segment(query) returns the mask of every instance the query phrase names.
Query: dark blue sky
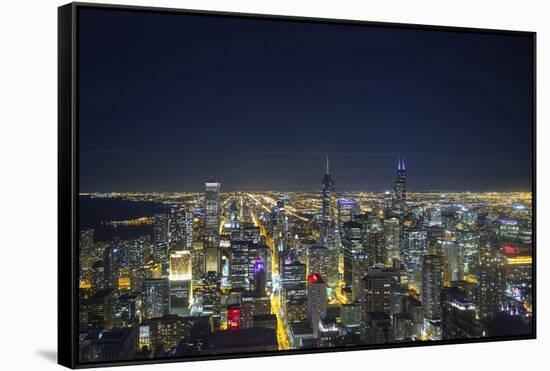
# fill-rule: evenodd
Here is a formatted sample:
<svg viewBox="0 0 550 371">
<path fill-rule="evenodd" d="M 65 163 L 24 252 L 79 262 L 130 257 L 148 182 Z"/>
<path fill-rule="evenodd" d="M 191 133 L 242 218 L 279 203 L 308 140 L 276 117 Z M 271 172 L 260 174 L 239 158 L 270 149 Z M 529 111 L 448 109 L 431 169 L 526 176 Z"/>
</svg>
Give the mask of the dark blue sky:
<svg viewBox="0 0 550 371">
<path fill-rule="evenodd" d="M 337 190 L 384 190 L 393 186 L 397 154 L 406 159 L 410 190 L 527 190 L 531 188 L 532 92 L 532 41 L 530 36 L 483 34 L 265 20 L 99 9 L 81 9 L 79 18 L 80 92 L 80 191 L 199 191 L 208 178 L 220 179 L 223 190 L 319 190 L 324 168 L 324 156 L 329 153 Z"/>
</svg>

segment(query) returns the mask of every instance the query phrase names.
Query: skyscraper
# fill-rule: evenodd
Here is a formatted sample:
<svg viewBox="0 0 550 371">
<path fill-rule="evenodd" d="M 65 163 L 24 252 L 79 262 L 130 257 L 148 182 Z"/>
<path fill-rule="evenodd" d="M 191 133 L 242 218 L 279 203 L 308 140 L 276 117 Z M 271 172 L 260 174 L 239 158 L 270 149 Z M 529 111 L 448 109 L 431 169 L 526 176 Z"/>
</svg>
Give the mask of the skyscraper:
<svg viewBox="0 0 550 371">
<path fill-rule="evenodd" d="M 396 260 L 401 260 L 400 241 L 400 230 L 399 219 L 394 218 L 384 220 L 384 231 L 386 242 L 388 258 L 391 260 L 398 259 Z"/>
<path fill-rule="evenodd" d="M 436 255 L 425 255 L 422 260 L 422 274 L 421 295 L 424 318 L 430 320 L 441 320 L 441 291 L 443 287 L 443 266 L 441 257 Z"/>
<path fill-rule="evenodd" d="M 291 284 L 298 283 L 305 283 L 306 275 L 306 266 L 298 261 L 294 261 L 283 265 L 282 270 L 282 284 L 291 283 Z"/>
<path fill-rule="evenodd" d="M 322 202 L 321 239 L 321 244 L 328 246 L 332 231 L 333 227 L 334 219 L 334 204 L 335 200 L 334 187 L 334 181 L 330 173 L 329 164 L 329 159 L 327 155 L 326 160 L 326 172 L 323 178 L 322 183 Z"/>
<path fill-rule="evenodd" d="M 94 262 L 93 250 L 94 248 L 94 233 L 93 229 L 80 230 L 79 241 L 79 275 L 80 287 L 90 287 L 92 283 L 92 266 Z"/>
<path fill-rule="evenodd" d="M 92 294 L 105 288 L 106 277 L 105 274 L 105 261 L 96 261 L 92 266 L 92 279 L 91 283 L 92 287 L 91 288 Z"/>
<path fill-rule="evenodd" d="M 114 289 L 118 289 L 119 284 L 119 280 L 128 270 L 129 266 L 127 249 L 118 245 L 111 245 L 106 248 L 105 253 L 104 261 L 105 273 L 105 281 L 106 287 Z"/>
<path fill-rule="evenodd" d="M 401 251 L 401 257 L 409 274 L 409 283 L 415 286 L 420 286 L 421 279 L 420 275 L 422 264 L 422 257 L 428 253 L 428 231 L 424 228 L 412 228 L 403 230 L 402 248 Z"/>
<path fill-rule="evenodd" d="M 125 328 L 118 328 L 104 329 L 97 331 L 92 331 L 82 340 L 82 347 L 79 355 L 82 362 L 110 362 L 130 359 L 134 357 L 136 345 L 135 343 L 136 337 L 135 332 L 135 328 L 127 327 Z"/>
<path fill-rule="evenodd" d="M 185 229 L 185 244 L 186 248 L 191 249 L 193 241 L 193 216 L 192 212 L 186 212 L 185 215 L 185 219 L 184 223 Z"/>
<path fill-rule="evenodd" d="M 170 249 L 170 256 L 169 260 L 170 266 L 170 272 L 169 279 L 173 281 L 181 281 L 185 280 L 188 281 L 192 279 L 192 270 L 191 251 L 186 249 L 182 249 L 178 247 Z"/>
<path fill-rule="evenodd" d="M 220 183 L 215 181 L 208 181 L 205 185 L 205 233 L 206 241 L 215 246 L 217 245 L 219 234 L 219 228 L 221 207 L 220 202 Z"/>
<path fill-rule="evenodd" d="M 255 261 L 252 269 L 253 279 L 251 283 L 252 289 L 258 294 L 263 296 L 266 292 L 266 266 L 262 258 L 258 256 Z"/>
<path fill-rule="evenodd" d="M 365 250 L 363 244 L 361 237 L 361 223 L 351 221 L 344 224 L 344 228 L 346 237 L 342 242 L 342 249 L 343 271 L 343 279 L 346 285 L 351 285 L 353 280 L 352 265 L 353 258 L 357 255 L 364 255 Z"/>
<path fill-rule="evenodd" d="M 384 196 L 384 216 L 387 218 L 391 216 L 392 216 L 393 197 L 393 193 L 389 191 L 385 191 Z"/>
<path fill-rule="evenodd" d="M 240 312 L 241 316 L 240 321 L 240 328 L 249 328 L 254 326 L 254 316 L 259 315 L 266 315 L 270 314 L 271 306 L 270 296 L 258 295 L 254 293 L 250 293 L 248 294 L 244 294 L 241 299 Z"/>
<path fill-rule="evenodd" d="M 249 289 L 249 248 L 250 242 L 240 241 L 231 241 L 231 245 L 229 261 L 229 274 L 231 286 L 236 289 Z"/>
<path fill-rule="evenodd" d="M 326 313 L 327 300 L 326 283 L 319 274 L 313 273 L 308 276 L 307 293 L 307 316 L 312 328 L 314 337 L 318 337 L 319 327 L 319 321 L 325 317 Z"/>
<path fill-rule="evenodd" d="M 502 310 L 502 304 L 506 297 L 506 271 L 505 258 L 500 254 L 492 252 L 488 252 L 483 254 L 479 268 L 478 278 L 479 286 L 478 304 L 479 314 L 482 319 L 492 319 L 498 312 Z"/>
<path fill-rule="evenodd" d="M 392 326 L 392 322 L 390 317 L 387 313 L 379 312 L 373 312 L 368 314 L 367 319 L 366 328 L 367 342 L 370 344 L 384 344 L 393 343 L 395 340 L 394 334 L 394 330 Z"/>
<path fill-rule="evenodd" d="M 204 241 L 193 241 L 192 246 L 191 252 L 192 256 L 192 276 L 198 279 L 204 275 L 207 271 L 205 265 L 205 258 Z"/>
<path fill-rule="evenodd" d="M 323 279 L 326 280 L 328 279 L 329 261 L 328 249 L 324 246 L 315 245 L 308 247 L 307 252 L 307 274 L 315 273 L 320 274 Z"/>
<path fill-rule="evenodd" d="M 145 319 L 156 317 L 161 317 L 169 313 L 169 283 L 168 279 L 155 279 L 151 278 L 149 279 L 144 279 L 142 285 L 142 314 Z"/>
<path fill-rule="evenodd" d="M 154 214 L 154 225 L 153 242 L 158 243 L 167 242 L 169 235 L 169 219 L 167 214 Z"/>
<path fill-rule="evenodd" d="M 139 325 L 139 321 L 141 306 L 141 298 L 139 294 L 135 293 L 122 293 L 114 298 L 112 305 L 112 323 L 113 327 L 130 327 Z"/>
<path fill-rule="evenodd" d="M 248 271 L 251 288 L 258 293 L 264 293 L 267 285 L 270 285 L 272 280 L 272 266 L 271 253 L 269 247 L 263 244 L 251 244 L 248 249 L 249 255 L 249 267 Z"/>
<path fill-rule="evenodd" d="M 354 217 L 360 213 L 360 208 L 356 200 L 352 198 L 339 198 L 337 201 L 338 218 L 340 223 L 339 228 L 342 229 L 343 223 L 351 221 Z"/>
<path fill-rule="evenodd" d="M 365 276 L 362 281 L 363 294 L 361 299 L 363 303 L 363 314 L 366 315 L 370 312 L 382 312 L 388 314 L 390 313 L 391 307 L 392 284 L 394 281 L 394 272 L 390 270 L 377 268 L 369 268 Z"/>
<path fill-rule="evenodd" d="M 459 281 L 463 280 L 464 273 L 463 254 L 463 245 L 456 242 L 447 240 L 442 240 L 441 245 L 442 254 L 444 257 L 444 279 L 445 285 L 450 285 L 450 281 Z"/>
<path fill-rule="evenodd" d="M 218 247 L 210 246 L 206 247 L 205 245 L 204 249 L 205 273 L 210 272 L 214 272 L 221 273 L 220 264 L 220 252 Z"/>
<path fill-rule="evenodd" d="M 150 236 L 146 235 L 135 239 L 129 240 L 125 243 L 128 253 L 129 265 L 130 269 L 138 269 L 144 266 L 146 261 L 151 255 L 153 251 L 152 246 L 150 242 Z"/>
<path fill-rule="evenodd" d="M 229 266 L 229 277 L 233 288 L 249 290 L 251 283 L 251 269 L 253 268 L 250 263 L 251 257 L 258 254 L 258 244 L 260 237 L 260 232 L 259 228 L 250 223 L 242 223 L 236 228 L 232 228 L 230 235 Z"/>
<path fill-rule="evenodd" d="M 202 297 L 203 310 L 202 311 L 204 315 L 208 315 L 212 316 L 213 323 L 215 328 L 218 328 L 220 320 L 220 302 L 221 298 L 220 285 L 220 275 L 215 272 L 207 272 L 203 280 Z"/>
<path fill-rule="evenodd" d="M 187 249 L 191 248 L 193 240 L 193 215 L 191 211 L 187 211 L 184 207 L 178 208 L 175 207 L 171 210 L 169 222 L 170 243 L 177 243 L 184 242 Z"/>
<path fill-rule="evenodd" d="M 277 249 L 278 260 L 276 263 L 279 268 L 280 269 L 290 254 L 289 243 L 289 229 L 288 218 L 285 212 L 285 201 L 288 201 L 288 197 L 280 195 L 277 201 L 276 207 L 272 208 L 273 235 L 273 239 Z"/>
<path fill-rule="evenodd" d="M 406 187 L 406 173 L 405 162 L 399 156 L 397 166 L 397 178 L 394 184 L 393 204 L 395 213 L 401 214 L 405 205 L 407 188 Z"/>
<path fill-rule="evenodd" d="M 84 330 L 108 328 L 112 326 L 112 304 L 115 291 L 109 288 L 98 291 L 88 298 L 80 301 L 81 321 L 80 328 Z"/>
<path fill-rule="evenodd" d="M 360 299 L 362 306 L 361 338 L 367 341 L 367 337 L 369 329 L 370 318 L 374 315 L 389 315 L 391 310 L 391 300 L 392 292 L 391 292 L 393 277 L 388 271 L 378 268 L 369 268 L 366 274 L 362 280 L 362 291 Z"/>
<path fill-rule="evenodd" d="M 175 314 L 183 315 L 187 314 L 187 310 L 190 302 L 190 298 L 192 294 L 191 290 L 192 270 L 192 266 L 191 251 L 186 249 L 184 242 L 182 244 L 171 249 L 169 255 L 169 275 L 170 297 L 170 313 Z"/>
<path fill-rule="evenodd" d="M 361 290 L 362 280 L 365 275 L 367 271 L 368 265 L 368 260 L 365 254 L 359 253 L 353 255 L 351 259 L 351 285 L 352 295 L 353 301 L 358 301 L 361 297 Z"/>
<path fill-rule="evenodd" d="M 208 181 L 205 185 L 205 213 L 204 236 L 205 268 L 206 272 L 213 271 L 220 272 L 219 232 L 220 216 L 221 211 L 220 198 L 220 182 Z"/>
<path fill-rule="evenodd" d="M 364 250 L 371 265 L 381 264 L 386 265 L 388 261 L 388 257 L 386 241 L 386 237 L 383 229 L 377 226 L 368 229 L 363 235 Z"/>
</svg>

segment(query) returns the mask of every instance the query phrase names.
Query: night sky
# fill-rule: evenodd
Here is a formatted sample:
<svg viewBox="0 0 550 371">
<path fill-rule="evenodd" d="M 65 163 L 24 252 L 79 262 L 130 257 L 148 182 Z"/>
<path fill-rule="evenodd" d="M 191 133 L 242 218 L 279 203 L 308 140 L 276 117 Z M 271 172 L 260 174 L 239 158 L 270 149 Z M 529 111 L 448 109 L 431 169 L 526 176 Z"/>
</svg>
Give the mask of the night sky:
<svg viewBox="0 0 550 371">
<path fill-rule="evenodd" d="M 383 190 L 392 188 L 398 154 L 406 160 L 409 190 L 459 190 L 481 191 L 529 190 L 531 186 L 532 94 L 532 44 L 531 37 L 324 24 L 98 9 L 81 9 L 79 21 L 80 191 L 200 191 L 210 177 L 222 182 L 222 191 L 245 190 L 319 190 L 327 153 L 330 157 L 336 190 Z"/>
</svg>

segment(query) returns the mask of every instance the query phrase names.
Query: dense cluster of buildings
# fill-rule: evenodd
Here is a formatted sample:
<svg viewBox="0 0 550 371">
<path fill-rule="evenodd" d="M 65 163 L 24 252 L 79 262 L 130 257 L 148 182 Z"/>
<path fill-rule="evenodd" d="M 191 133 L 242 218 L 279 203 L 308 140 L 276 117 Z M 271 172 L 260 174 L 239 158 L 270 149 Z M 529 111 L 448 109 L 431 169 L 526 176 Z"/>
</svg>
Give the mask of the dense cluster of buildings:
<svg viewBox="0 0 550 371">
<path fill-rule="evenodd" d="M 327 157 L 321 192 L 296 192 L 283 195 L 273 192 L 254 193 L 240 192 L 222 194 L 219 181 L 206 181 L 204 193 L 182 198 L 167 194 L 131 195 L 148 201 L 170 202 L 169 212 L 152 216 L 152 232 L 137 238 L 95 241 L 93 229 L 80 230 L 79 291 L 79 354 L 81 362 L 91 362 L 328 347 L 521 335 L 531 333 L 532 299 L 532 214 L 530 193 L 408 193 L 405 160 L 398 159 L 396 180 L 392 191 L 383 193 L 337 193 Z M 96 195 L 95 197 L 131 197 L 127 195 Z"/>
</svg>

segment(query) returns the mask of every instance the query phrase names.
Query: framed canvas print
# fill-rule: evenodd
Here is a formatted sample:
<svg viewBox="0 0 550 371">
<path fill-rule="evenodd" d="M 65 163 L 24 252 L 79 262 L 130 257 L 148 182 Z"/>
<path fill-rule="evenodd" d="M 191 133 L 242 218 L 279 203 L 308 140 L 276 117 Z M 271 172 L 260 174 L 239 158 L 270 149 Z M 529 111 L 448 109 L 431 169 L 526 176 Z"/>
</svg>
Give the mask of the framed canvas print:
<svg viewBox="0 0 550 371">
<path fill-rule="evenodd" d="M 72 3 L 59 8 L 59 363 L 72 368 L 480 342 L 535 338 L 535 32 L 477 29 L 92 4 Z"/>
</svg>

